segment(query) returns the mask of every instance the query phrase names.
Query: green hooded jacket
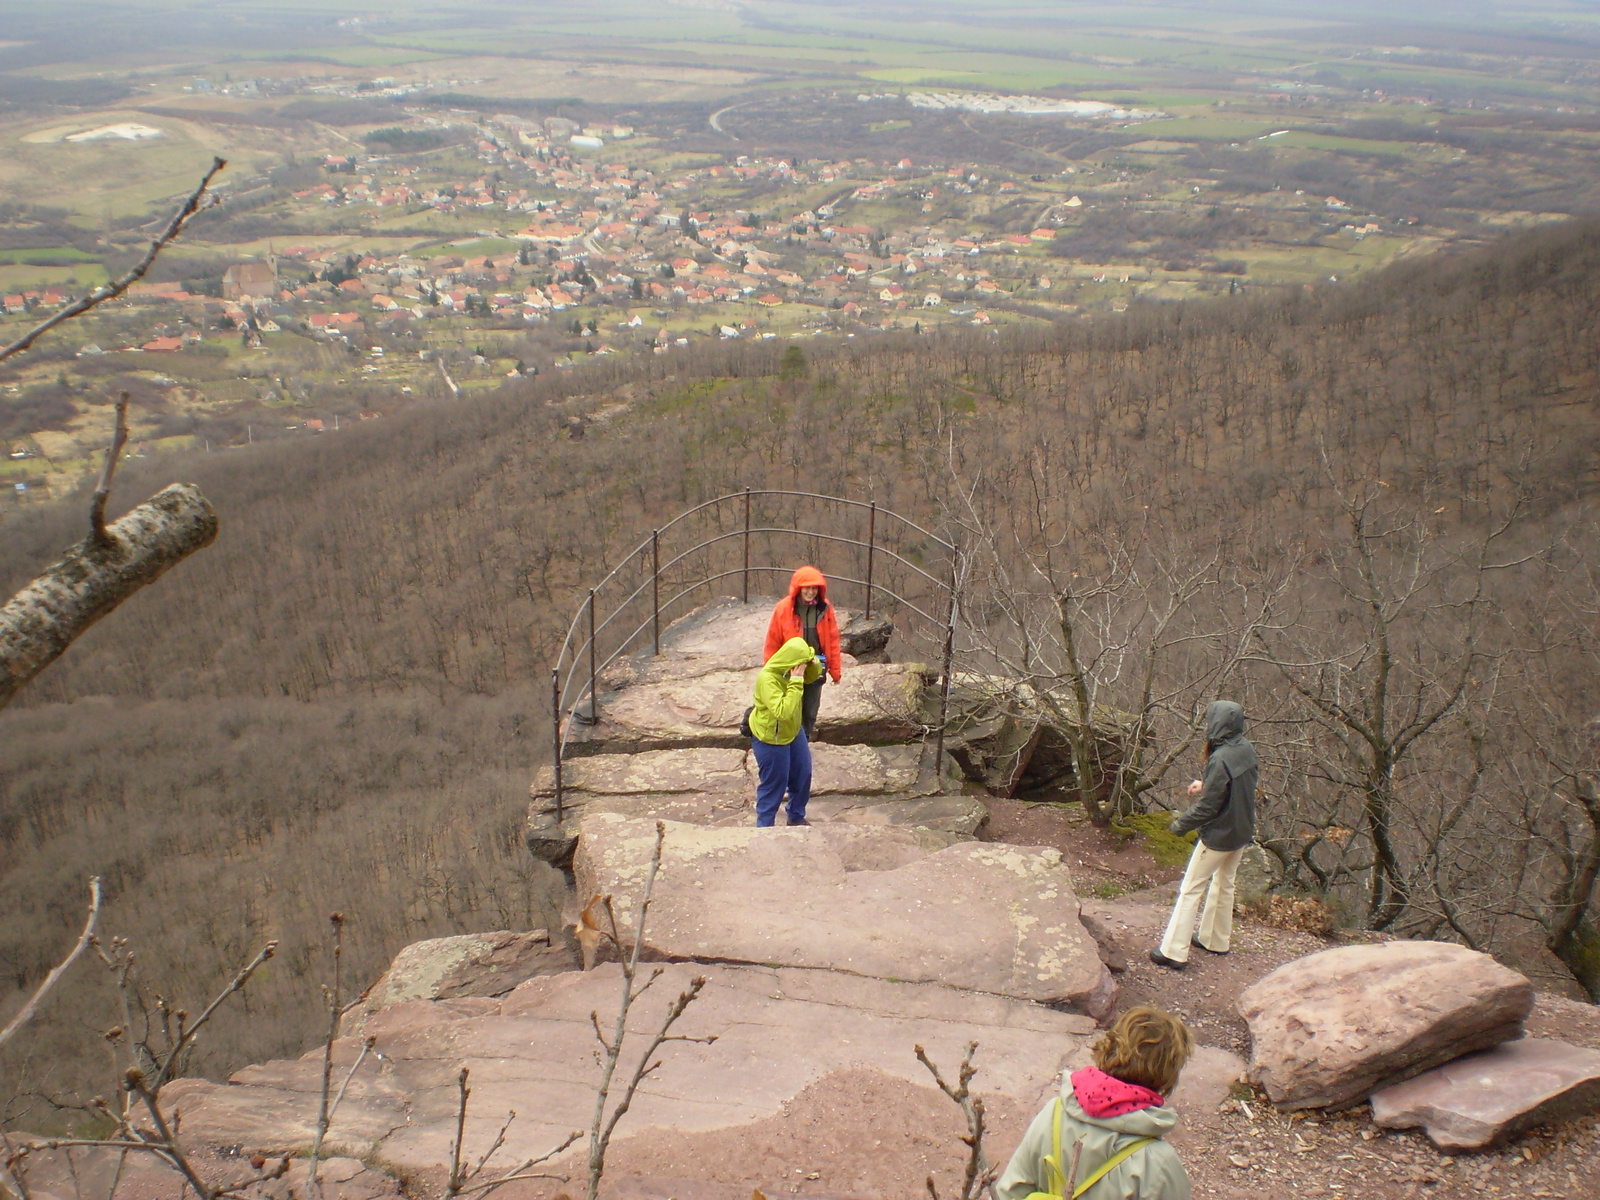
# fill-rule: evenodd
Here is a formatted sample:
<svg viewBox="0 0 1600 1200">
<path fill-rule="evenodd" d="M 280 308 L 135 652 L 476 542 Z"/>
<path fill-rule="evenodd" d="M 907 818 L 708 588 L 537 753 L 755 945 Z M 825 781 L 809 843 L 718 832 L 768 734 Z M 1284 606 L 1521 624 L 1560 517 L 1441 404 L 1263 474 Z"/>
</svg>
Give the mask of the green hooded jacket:
<svg viewBox="0 0 1600 1200">
<path fill-rule="evenodd" d="M 758 674 L 749 722 L 752 733 L 760 741 L 773 745 L 786 745 L 794 741 L 801 729 L 803 686 L 822 677 L 824 671 L 813 650 L 800 636 L 789 639 L 776 650 Z M 789 677 L 789 672 L 800 663 L 807 665 L 803 679 Z"/>
<path fill-rule="evenodd" d="M 1166 1107 L 1145 1108 L 1116 1117 L 1091 1118 L 1082 1110 L 1067 1077 L 1061 1089 L 1063 1172 L 1070 1162 L 1074 1143 L 1083 1142 L 1077 1179 L 1087 1179 L 1094 1170 L 1130 1142 L 1143 1136 L 1159 1139 L 1136 1150 L 1084 1193 L 1082 1200 L 1191 1200 L 1191 1185 L 1176 1151 L 1162 1139 L 1177 1123 L 1177 1113 Z M 1020 1200 L 1048 1186 L 1044 1157 L 1052 1152 L 1055 1103 L 1051 1102 L 1035 1117 L 995 1188 L 999 1200 Z"/>
</svg>

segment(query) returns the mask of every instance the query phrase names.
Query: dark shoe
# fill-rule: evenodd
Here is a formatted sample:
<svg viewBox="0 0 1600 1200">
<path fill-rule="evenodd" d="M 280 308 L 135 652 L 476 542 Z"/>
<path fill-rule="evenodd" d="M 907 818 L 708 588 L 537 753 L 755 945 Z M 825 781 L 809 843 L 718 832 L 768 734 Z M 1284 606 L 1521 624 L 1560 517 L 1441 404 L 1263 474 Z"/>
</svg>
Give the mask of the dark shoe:
<svg viewBox="0 0 1600 1200">
<path fill-rule="evenodd" d="M 1232 951 L 1215 951 L 1205 946 L 1195 938 L 1191 938 L 1191 945 L 1196 948 L 1203 950 L 1210 954 L 1218 956 L 1225 956 Z"/>
<path fill-rule="evenodd" d="M 788 827 L 795 827 L 800 826 L 809 827 L 810 823 L 804 817 L 797 820 L 792 818 L 788 820 Z"/>
<path fill-rule="evenodd" d="M 1187 964 L 1167 957 L 1156 948 L 1149 951 L 1149 960 L 1156 965 L 1180 971 L 1184 970 Z"/>
</svg>

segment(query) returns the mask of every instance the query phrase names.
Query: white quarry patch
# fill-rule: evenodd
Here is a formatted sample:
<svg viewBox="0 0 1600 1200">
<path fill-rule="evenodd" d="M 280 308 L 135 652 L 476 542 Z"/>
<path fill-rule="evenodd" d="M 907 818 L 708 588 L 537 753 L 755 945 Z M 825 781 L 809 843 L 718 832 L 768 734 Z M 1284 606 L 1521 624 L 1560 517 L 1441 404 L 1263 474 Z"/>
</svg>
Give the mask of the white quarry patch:
<svg viewBox="0 0 1600 1200">
<path fill-rule="evenodd" d="M 165 130 L 137 123 L 120 123 L 66 135 L 63 140 L 73 143 L 114 140 L 142 141 L 166 137 Z"/>
<path fill-rule="evenodd" d="M 1087 120 L 1147 120 L 1166 115 L 1158 111 L 1121 107 L 1104 101 L 1063 99 L 1025 95 L 1004 95 L 976 92 L 917 92 L 904 93 L 904 101 L 917 108 L 955 110 L 982 113 L 1009 113 L 1023 115 L 1058 115 Z M 858 95 L 860 102 L 901 99 L 900 94 L 882 93 Z"/>
</svg>

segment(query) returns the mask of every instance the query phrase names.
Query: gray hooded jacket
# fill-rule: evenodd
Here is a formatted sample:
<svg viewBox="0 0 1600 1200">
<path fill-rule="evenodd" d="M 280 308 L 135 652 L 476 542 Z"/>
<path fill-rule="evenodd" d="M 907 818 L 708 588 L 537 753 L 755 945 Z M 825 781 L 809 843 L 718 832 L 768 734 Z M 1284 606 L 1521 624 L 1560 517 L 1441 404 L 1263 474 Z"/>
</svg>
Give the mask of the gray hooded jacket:
<svg viewBox="0 0 1600 1200">
<path fill-rule="evenodd" d="M 1191 806 L 1171 823 L 1171 832 L 1181 834 L 1198 828 L 1201 841 L 1212 851 L 1235 851 L 1250 845 L 1254 836 L 1258 758 L 1250 742 L 1244 736 L 1244 711 L 1239 704 L 1227 701 L 1211 702 L 1206 713 L 1206 740 L 1210 753 L 1203 781 L 1203 790 Z"/>
</svg>

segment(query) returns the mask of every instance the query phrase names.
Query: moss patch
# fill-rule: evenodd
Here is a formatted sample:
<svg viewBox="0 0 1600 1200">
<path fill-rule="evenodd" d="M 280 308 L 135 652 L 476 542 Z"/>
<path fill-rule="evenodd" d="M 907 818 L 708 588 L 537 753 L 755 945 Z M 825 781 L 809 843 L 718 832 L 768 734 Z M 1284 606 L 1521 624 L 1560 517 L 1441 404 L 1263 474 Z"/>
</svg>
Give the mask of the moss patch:
<svg viewBox="0 0 1600 1200">
<path fill-rule="evenodd" d="M 1169 827 L 1172 815 L 1162 812 L 1130 815 L 1114 823 L 1112 828 L 1125 836 L 1141 838 L 1146 849 L 1158 865 L 1165 867 L 1181 867 L 1187 863 L 1197 839 L 1197 831 L 1181 835 L 1171 834 Z"/>
</svg>

